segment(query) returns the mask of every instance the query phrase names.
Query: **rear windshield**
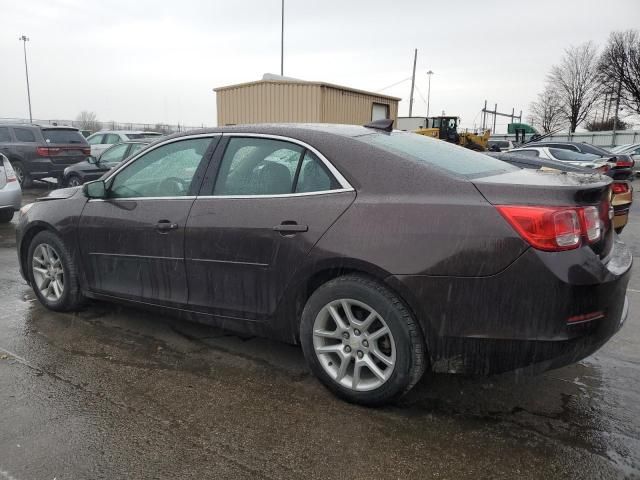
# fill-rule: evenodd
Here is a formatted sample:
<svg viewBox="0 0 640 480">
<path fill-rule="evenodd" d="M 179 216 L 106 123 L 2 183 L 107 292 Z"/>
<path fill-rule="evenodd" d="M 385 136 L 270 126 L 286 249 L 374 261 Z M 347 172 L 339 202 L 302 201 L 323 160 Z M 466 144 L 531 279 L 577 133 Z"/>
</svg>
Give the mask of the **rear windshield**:
<svg viewBox="0 0 640 480">
<path fill-rule="evenodd" d="M 132 140 L 137 139 L 141 139 L 145 138 L 145 135 L 140 133 L 126 133 L 127 138 Z"/>
<path fill-rule="evenodd" d="M 507 148 L 509 147 L 509 143 L 506 141 L 490 141 L 487 143 L 491 146 L 497 146 L 501 148 Z"/>
<path fill-rule="evenodd" d="M 591 161 L 600 158 L 600 156 L 592 154 L 575 152 L 573 151 L 555 148 L 549 148 L 550 153 L 558 160 L 565 161 Z"/>
<path fill-rule="evenodd" d="M 63 129 L 42 129 L 42 134 L 44 138 L 47 143 L 58 144 L 86 144 L 86 140 L 79 131 L 75 130 Z"/>
<path fill-rule="evenodd" d="M 442 140 L 433 139 L 416 133 L 394 132 L 390 134 L 375 133 L 354 137 L 358 140 L 381 148 L 396 154 L 403 156 L 444 169 L 457 175 L 469 178 L 479 177 L 504 172 L 518 170 L 518 168 L 497 159 L 454 145 Z"/>
</svg>

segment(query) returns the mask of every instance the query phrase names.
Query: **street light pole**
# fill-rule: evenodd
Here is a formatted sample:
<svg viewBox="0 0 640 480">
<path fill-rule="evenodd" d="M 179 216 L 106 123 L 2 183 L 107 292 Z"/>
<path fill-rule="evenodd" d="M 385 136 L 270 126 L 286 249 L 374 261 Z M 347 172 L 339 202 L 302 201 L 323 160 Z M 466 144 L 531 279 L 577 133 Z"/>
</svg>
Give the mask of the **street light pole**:
<svg viewBox="0 0 640 480">
<path fill-rule="evenodd" d="M 430 103 L 430 91 L 431 81 L 431 77 L 434 73 L 434 72 L 430 70 L 427 72 L 428 78 L 428 88 L 427 107 L 427 117 L 429 117 Z"/>
<path fill-rule="evenodd" d="M 26 50 L 26 43 L 30 39 L 23 34 L 19 39 L 19 41 L 23 41 L 24 58 L 25 64 L 25 68 L 27 88 L 28 100 L 29 111 L 29 115 L 30 123 L 32 123 L 32 114 L 30 94 L 30 90 L 28 70 Z"/>
<path fill-rule="evenodd" d="M 282 0 L 281 3 L 281 64 L 280 75 L 283 76 L 283 55 L 284 33 L 284 0 Z"/>
</svg>

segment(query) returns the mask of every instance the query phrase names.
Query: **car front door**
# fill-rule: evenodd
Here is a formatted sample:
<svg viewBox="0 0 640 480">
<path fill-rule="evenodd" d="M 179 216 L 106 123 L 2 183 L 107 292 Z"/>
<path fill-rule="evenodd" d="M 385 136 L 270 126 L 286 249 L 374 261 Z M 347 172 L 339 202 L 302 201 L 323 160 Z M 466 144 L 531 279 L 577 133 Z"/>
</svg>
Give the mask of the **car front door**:
<svg viewBox="0 0 640 480">
<path fill-rule="evenodd" d="M 187 300 L 187 286 L 184 262 L 184 231 L 189 212 L 201 183 L 211 154 L 220 135 L 203 135 L 172 140 L 147 151 L 112 174 L 106 181 L 106 198 L 88 200 L 79 222 L 79 238 L 83 264 L 89 286 L 93 292 L 139 301 L 168 305 L 185 305 Z"/>
<path fill-rule="evenodd" d="M 225 135 L 212 162 L 200 195 L 193 205 L 186 229 L 185 254 L 189 291 L 189 304 L 192 309 L 220 316 L 264 321 L 273 313 L 289 281 L 312 247 L 355 198 L 355 193 L 343 177 L 320 153 L 308 146 L 289 139 Z"/>
</svg>

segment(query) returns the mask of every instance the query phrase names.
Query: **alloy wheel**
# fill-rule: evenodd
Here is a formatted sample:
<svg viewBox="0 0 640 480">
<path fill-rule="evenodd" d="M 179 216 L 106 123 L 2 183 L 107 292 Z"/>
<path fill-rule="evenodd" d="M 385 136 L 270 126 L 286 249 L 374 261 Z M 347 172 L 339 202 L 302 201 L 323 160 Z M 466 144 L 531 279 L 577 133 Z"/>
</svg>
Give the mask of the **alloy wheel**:
<svg viewBox="0 0 640 480">
<path fill-rule="evenodd" d="M 329 303 L 322 308 L 316 317 L 313 328 L 313 344 L 316 355 L 325 372 L 335 381 L 344 387 L 356 391 L 369 391 L 381 387 L 392 375 L 396 361 L 396 347 L 392 333 L 385 321 L 373 308 L 362 302 L 352 299 L 339 299 Z"/>
<path fill-rule="evenodd" d="M 81 183 L 78 177 L 76 176 L 72 176 L 68 181 L 67 183 L 69 187 L 75 187 L 81 185 Z"/>
<path fill-rule="evenodd" d="M 32 266 L 33 278 L 40 293 L 46 300 L 55 302 L 60 300 L 64 291 L 64 274 L 61 257 L 52 246 L 42 243 L 35 248 L 32 260 Z"/>
<path fill-rule="evenodd" d="M 25 177 L 25 173 L 20 165 L 12 165 L 15 174 L 18 181 L 21 186 L 24 184 Z"/>
</svg>

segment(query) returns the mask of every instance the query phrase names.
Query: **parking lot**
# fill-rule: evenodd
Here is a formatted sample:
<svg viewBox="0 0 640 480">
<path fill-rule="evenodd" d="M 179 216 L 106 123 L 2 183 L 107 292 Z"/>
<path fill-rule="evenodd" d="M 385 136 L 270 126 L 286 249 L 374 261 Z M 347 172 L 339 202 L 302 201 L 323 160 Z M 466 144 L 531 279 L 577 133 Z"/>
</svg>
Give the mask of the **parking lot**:
<svg viewBox="0 0 640 480">
<path fill-rule="evenodd" d="M 13 223 L 0 227 L 0 403 L 0 479 L 147 478 L 439 478 L 640 478 L 640 274 L 636 268 L 629 285 L 631 314 L 625 326 L 603 349 L 580 363 L 533 377 L 506 375 L 484 379 L 445 375 L 425 376 L 417 388 L 395 406 L 378 409 L 361 408 L 336 399 L 309 374 L 299 348 L 256 338 L 235 336 L 216 329 L 106 303 L 94 303 L 78 314 L 56 314 L 42 308 L 18 273 Z M 622 236 L 636 255 L 640 254 L 640 210 L 636 207 Z M 42 188 L 25 191 L 24 203 L 45 192 Z"/>
</svg>

